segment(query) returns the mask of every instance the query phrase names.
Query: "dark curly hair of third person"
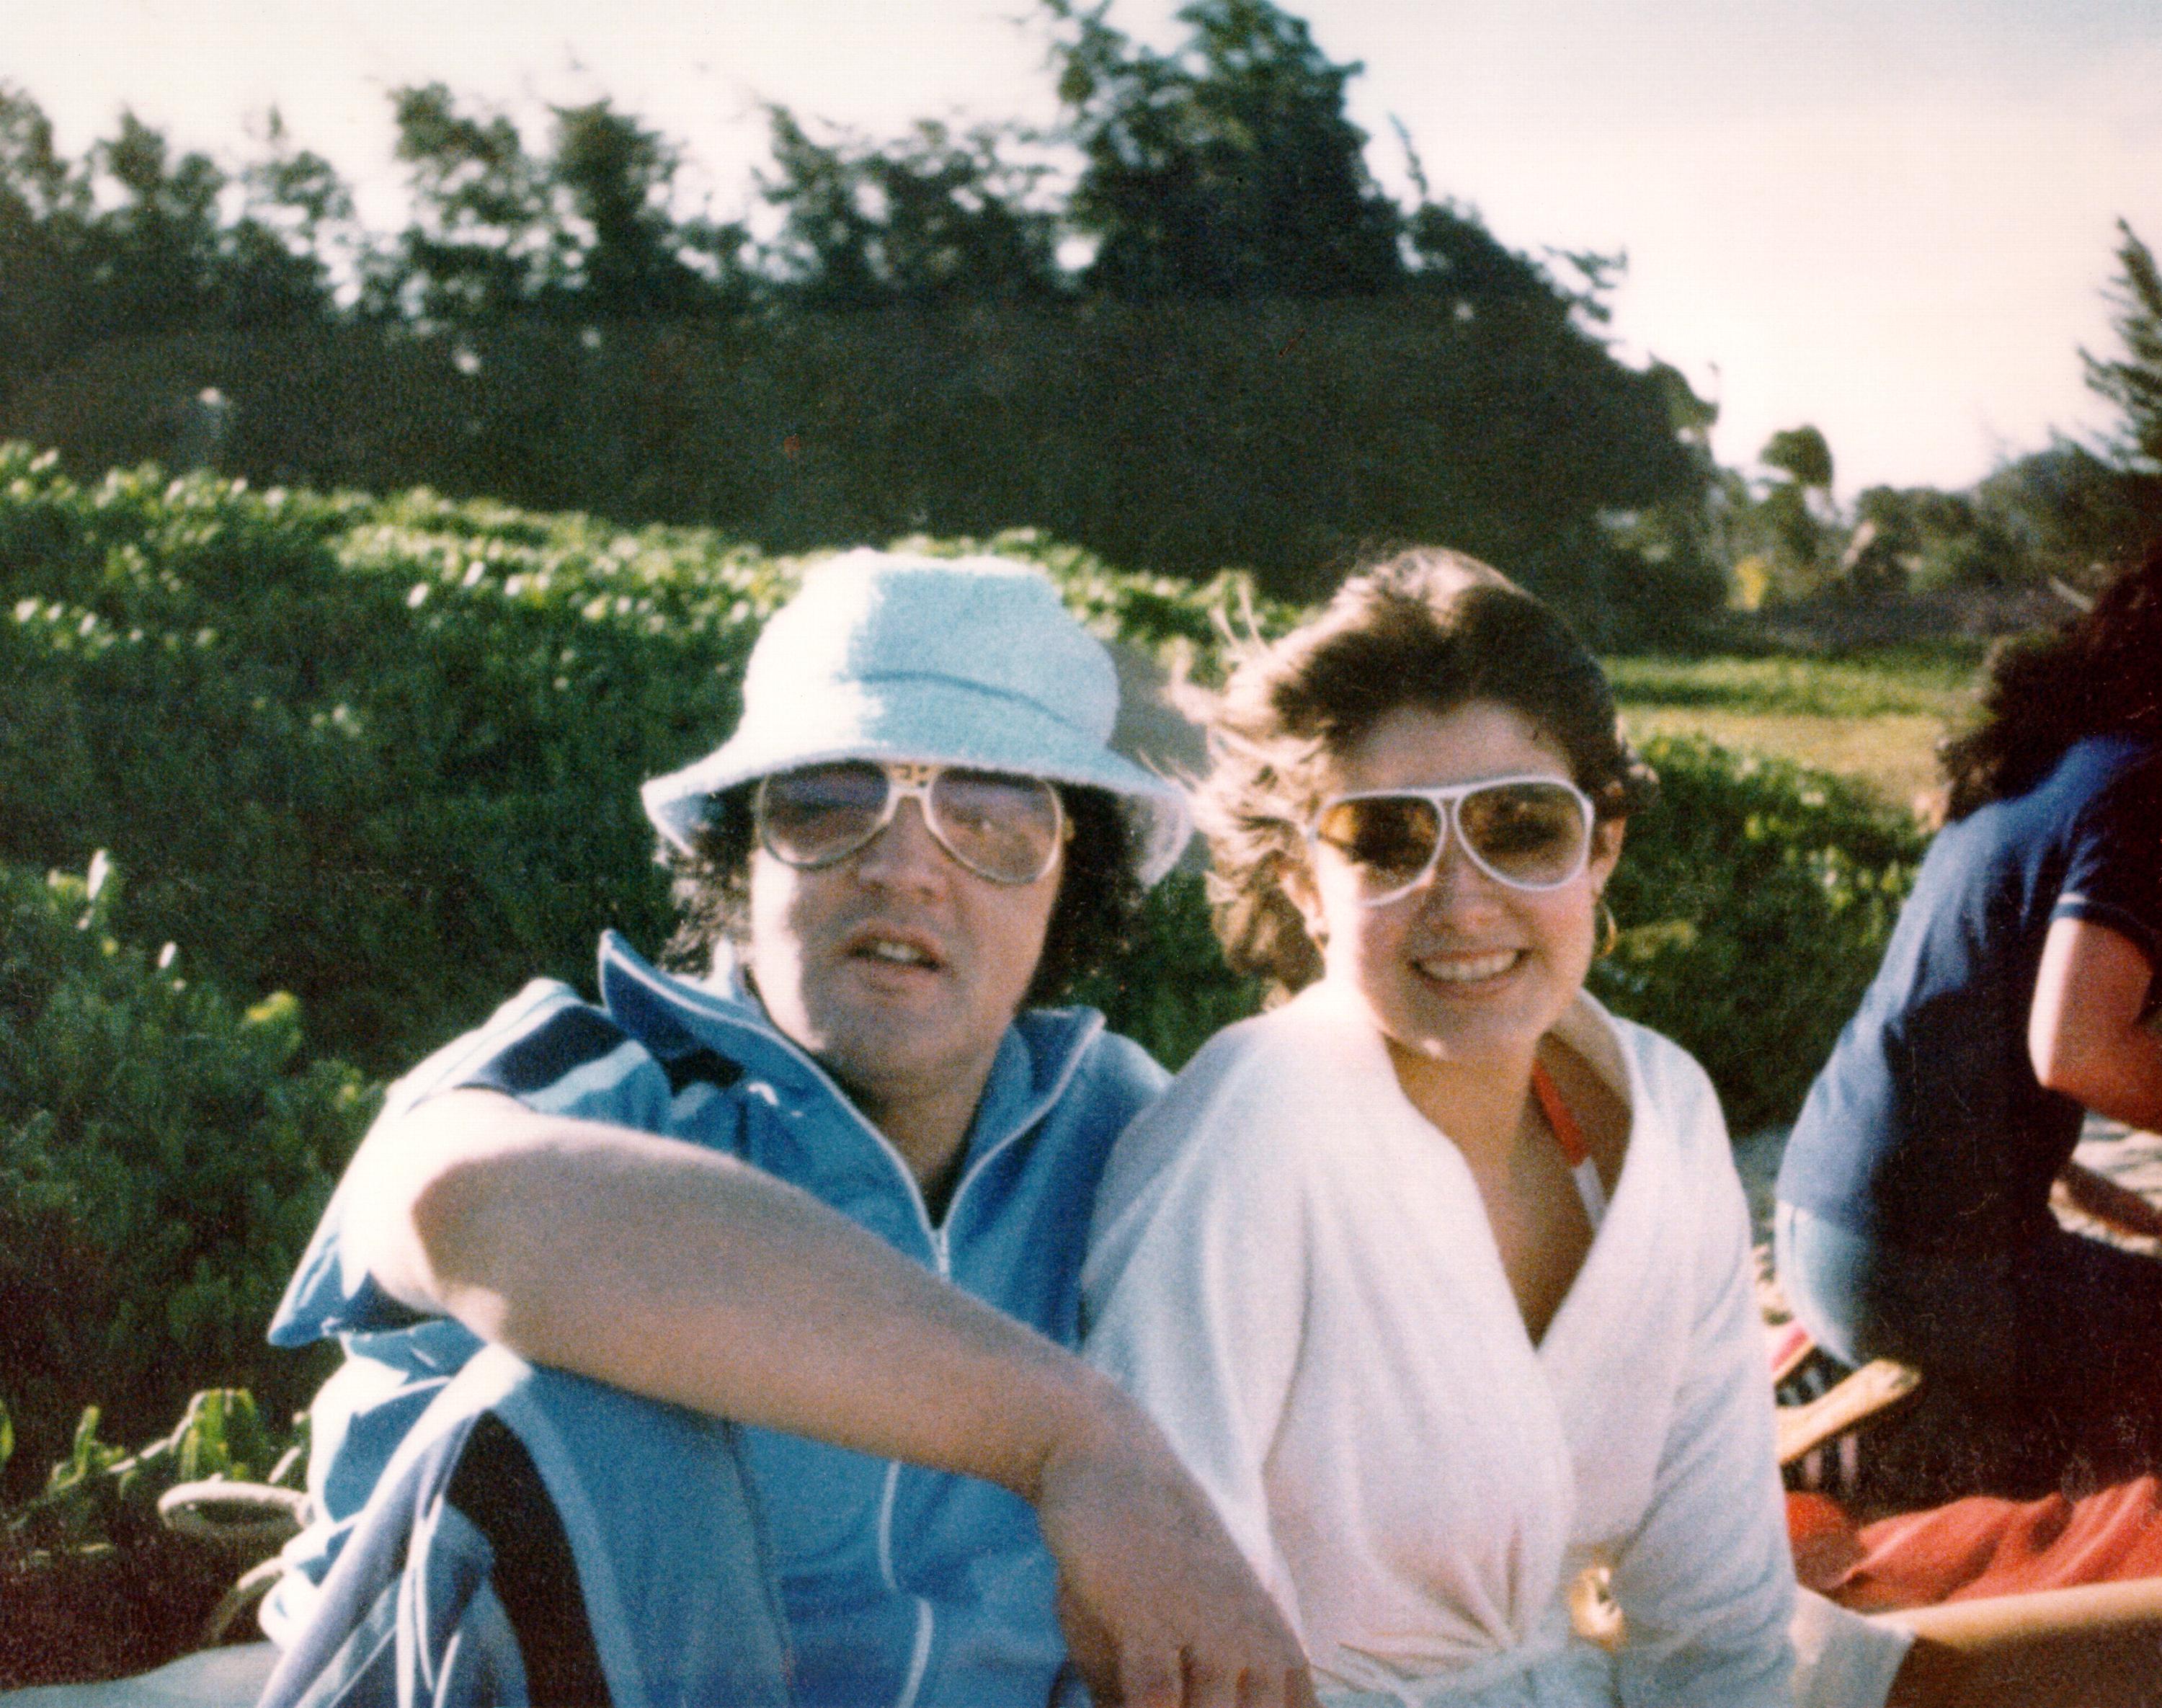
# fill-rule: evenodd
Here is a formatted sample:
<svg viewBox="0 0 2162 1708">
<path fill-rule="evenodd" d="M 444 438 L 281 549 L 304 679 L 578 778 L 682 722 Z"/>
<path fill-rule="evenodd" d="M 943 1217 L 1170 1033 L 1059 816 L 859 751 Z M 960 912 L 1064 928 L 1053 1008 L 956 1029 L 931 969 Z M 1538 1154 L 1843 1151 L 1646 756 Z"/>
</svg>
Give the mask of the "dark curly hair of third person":
<svg viewBox="0 0 2162 1708">
<path fill-rule="evenodd" d="M 2052 635 L 1999 644 L 1985 666 L 1982 718 L 1975 728 L 1942 747 L 1939 760 L 1950 786 L 1949 816 L 1959 819 L 1992 802 L 2019 795 L 2035 784 L 2075 743 L 2091 735 L 2120 733 L 2162 746 L 2162 539 L 2105 586 L 2087 612 Z"/>
</svg>

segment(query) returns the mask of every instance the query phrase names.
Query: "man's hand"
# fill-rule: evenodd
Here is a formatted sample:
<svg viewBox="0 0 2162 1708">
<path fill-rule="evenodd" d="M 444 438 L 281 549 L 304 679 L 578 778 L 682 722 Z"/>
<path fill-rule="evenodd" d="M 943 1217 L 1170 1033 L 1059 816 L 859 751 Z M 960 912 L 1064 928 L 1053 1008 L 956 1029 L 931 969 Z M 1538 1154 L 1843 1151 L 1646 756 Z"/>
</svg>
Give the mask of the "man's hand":
<svg viewBox="0 0 2162 1708">
<path fill-rule="evenodd" d="M 1146 1415 L 1120 1396 L 1098 1427 L 1053 1449 L 1033 1492 L 1042 1532 L 1060 1569 L 1060 1613 L 1073 1662 L 1102 1708 L 1313 1708 L 1315 1699 L 1303 1657 L 1287 1622 L 1239 1551 L 1207 1500 Z"/>
</svg>

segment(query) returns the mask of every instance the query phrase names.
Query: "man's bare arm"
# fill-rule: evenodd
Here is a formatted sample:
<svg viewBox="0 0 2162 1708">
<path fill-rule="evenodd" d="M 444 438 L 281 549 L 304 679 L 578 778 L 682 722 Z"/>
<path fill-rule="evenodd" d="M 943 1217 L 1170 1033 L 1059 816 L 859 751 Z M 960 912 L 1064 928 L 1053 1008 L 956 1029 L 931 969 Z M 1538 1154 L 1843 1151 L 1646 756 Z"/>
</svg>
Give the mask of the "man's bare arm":
<svg viewBox="0 0 2162 1708">
<path fill-rule="evenodd" d="M 1034 1502 L 1062 1575 L 1069 1636 L 1099 1700 L 1168 1704 L 1311 1700 L 1295 1639 L 1152 1423 L 1111 1382 L 1042 1336 L 952 1288 L 804 1193 L 728 1157 L 629 1129 L 539 1115 L 494 1092 L 464 1089 L 435 1098 L 376 1130 L 353 1164 L 345 1228 L 348 1254 L 404 1303 L 448 1315 L 520 1355 L 697 1410 L 998 1482 Z"/>
</svg>

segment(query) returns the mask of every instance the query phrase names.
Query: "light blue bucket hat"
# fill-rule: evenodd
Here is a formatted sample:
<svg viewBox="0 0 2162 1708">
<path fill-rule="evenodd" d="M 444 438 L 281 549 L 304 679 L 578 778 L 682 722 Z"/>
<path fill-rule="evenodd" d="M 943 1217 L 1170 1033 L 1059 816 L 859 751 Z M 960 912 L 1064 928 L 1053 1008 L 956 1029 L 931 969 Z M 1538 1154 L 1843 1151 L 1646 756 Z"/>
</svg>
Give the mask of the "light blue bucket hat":
<svg viewBox="0 0 2162 1708">
<path fill-rule="evenodd" d="M 716 797 L 744 782 L 807 765 L 854 758 L 963 765 L 1104 790 L 1120 797 L 1135 828 L 1138 875 L 1152 885 L 1173 866 L 1191 832 L 1187 801 L 1178 786 L 1122 757 L 1107 744 L 1120 709 L 1118 676 L 1107 650 L 1068 614 L 1047 577 L 1031 567 L 998 557 L 935 558 L 864 549 L 843 555 L 810 572 L 796 596 L 767 622 L 747 663 L 742 720 L 726 744 L 689 766 L 646 782 L 641 794 L 647 814 L 666 840 L 682 849 L 716 810 Z"/>
</svg>

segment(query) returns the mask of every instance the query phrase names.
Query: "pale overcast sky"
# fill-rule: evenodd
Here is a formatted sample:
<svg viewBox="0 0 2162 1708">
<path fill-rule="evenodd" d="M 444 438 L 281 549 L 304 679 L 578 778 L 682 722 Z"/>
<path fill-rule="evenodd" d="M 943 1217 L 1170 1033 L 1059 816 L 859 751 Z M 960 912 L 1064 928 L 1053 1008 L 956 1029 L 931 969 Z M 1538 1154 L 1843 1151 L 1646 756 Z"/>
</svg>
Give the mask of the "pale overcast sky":
<svg viewBox="0 0 2162 1708">
<path fill-rule="evenodd" d="M 1409 129 L 1435 190 L 1475 206 L 1501 239 L 1520 248 L 1627 249 L 1631 266 L 1614 321 L 1624 351 L 1671 360 L 1721 405 L 1721 457 L 1746 466 L 1772 430 L 1810 420 L 1829 436 L 1846 496 L 1874 482 L 1963 485 L 2059 431 L 2089 431 L 2105 418 L 2082 387 L 2077 347 L 2112 347 L 2102 289 L 2112 275 L 2117 217 L 2162 247 L 2162 0 L 1313 0 L 1293 5 L 1331 58 L 1365 62 L 1351 97 L 1376 175 L 1393 190 L 1407 182 L 1392 117 Z M 607 97 L 684 144 L 719 213 L 743 212 L 764 143 L 762 101 L 885 134 L 919 116 L 1052 117 L 1040 34 L 1021 24 L 1027 0 L 0 0 L 0 75 L 39 101 L 76 154 L 128 104 L 180 144 L 239 157 L 243 120 L 276 103 L 297 140 L 332 157 L 363 190 L 363 209 L 379 227 L 399 217 L 386 91 L 427 79 L 537 118 L 545 104 Z M 1162 45 L 1176 39 L 1172 0 L 1115 0 L 1112 21 Z"/>
</svg>

